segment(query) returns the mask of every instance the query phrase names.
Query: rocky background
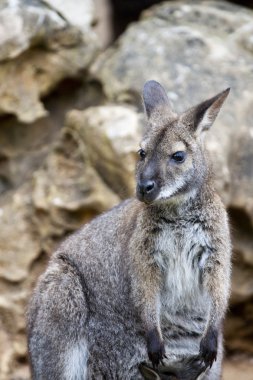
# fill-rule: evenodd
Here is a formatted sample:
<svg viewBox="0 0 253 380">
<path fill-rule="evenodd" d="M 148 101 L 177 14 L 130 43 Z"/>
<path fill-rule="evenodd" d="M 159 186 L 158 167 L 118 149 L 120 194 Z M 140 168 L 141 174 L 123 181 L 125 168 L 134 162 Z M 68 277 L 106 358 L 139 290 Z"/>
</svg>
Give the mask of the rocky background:
<svg viewBox="0 0 253 380">
<path fill-rule="evenodd" d="M 225 326 L 226 350 L 229 359 L 225 367 L 225 379 L 251 379 L 249 369 L 253 354 L 253 13 L 250 9 L 220 1 L 165 2 L 146 9 L 138 22 L 133 23 L 125 30 L 127 23 L 139 17 L 140 10 L 160 1 L 141 1 L 142 6 L 135 8 L 132 0 L 112 1 L 112 9 L 108 0 L 1 0 L 0 6 L 0 380 L 29 380 L 25 331 L 25 309 L 30 295 L 39 274 L 43 271 L 54 248 L 63 238 L 92 218 L 134 193 L 134 169 L 139 140 L 144 123 L 140 94 L 144 81 L 155 78 L 164 85 L 176 110 L 180 111 L 230 86 L 231 92 L 206 142 L 213 161 L 217 187 L 227 207 L 230 216 L 234 246 L 234 265 L 231 304 Z M 230 366 L 239 354 L 240 362 Z"/>
</svg>

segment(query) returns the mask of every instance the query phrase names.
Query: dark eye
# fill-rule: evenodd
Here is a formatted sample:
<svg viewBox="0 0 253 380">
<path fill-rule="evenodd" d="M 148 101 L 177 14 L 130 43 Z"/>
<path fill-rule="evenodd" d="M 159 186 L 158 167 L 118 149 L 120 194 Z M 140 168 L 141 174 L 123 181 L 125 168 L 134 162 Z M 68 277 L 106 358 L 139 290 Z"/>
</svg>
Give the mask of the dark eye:
<svg viewBox="0 0 253 380">
<path fill-rule="evenodd" d="M 186 156 L 186 152 L 182 151 L 177 151 L 179 152 L 175 152 L 171 157 L 172 160 L 178 163 L 183 163 L 185 160 Z"/>
<path fill-rule="evenodd" d="M 142 149 L 141 148 L 138 152 L 142 160 L 143 159 L 144 159 L 146 155 L 145 151 Z"/>
</svg>

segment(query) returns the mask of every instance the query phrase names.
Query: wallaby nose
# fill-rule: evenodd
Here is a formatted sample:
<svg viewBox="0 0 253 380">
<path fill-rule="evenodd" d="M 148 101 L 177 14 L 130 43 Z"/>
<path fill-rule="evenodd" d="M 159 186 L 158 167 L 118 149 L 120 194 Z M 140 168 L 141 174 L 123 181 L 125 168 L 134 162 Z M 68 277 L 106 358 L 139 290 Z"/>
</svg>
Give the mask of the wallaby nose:
<svg viewBox="0 0 253 380">
<path fill-rule="evenodd" d="M 151 180 L 144 180 L 146 181 L 139 182 L 138 186 L 139 188 L 139 192 L 144 195 L 147 194 L 151 193 L 155 187 L 155 182 Z"/>
</svg>

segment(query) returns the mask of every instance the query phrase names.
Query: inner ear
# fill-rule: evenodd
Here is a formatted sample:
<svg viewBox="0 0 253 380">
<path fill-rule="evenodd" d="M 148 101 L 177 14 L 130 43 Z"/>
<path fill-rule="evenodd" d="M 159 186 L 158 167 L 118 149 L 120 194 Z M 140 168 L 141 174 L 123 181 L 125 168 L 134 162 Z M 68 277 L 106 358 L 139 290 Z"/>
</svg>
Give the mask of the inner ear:
<svg viewBox="0 0 253 380">
<path fill-rule="evenodd" d="M 153 80 L 150 80 L 145 83 L 143 90 L 143 100 L 145 109 L 148 119 L 156 119 L 160 118 L 161 119 L 170 118 L 175 115 L 171 109 L 170 102 L 165 90 L 159 83 Z"/>
<path fill-rule="evenodd" d="M 183 122 L 189 126 L 194 132 L 201 132 L 209 129 L 214 122 L 230 90 L 229 88 L 211 98 L 201 103 L 185 112 L 180 118 Z"/>
</svg>

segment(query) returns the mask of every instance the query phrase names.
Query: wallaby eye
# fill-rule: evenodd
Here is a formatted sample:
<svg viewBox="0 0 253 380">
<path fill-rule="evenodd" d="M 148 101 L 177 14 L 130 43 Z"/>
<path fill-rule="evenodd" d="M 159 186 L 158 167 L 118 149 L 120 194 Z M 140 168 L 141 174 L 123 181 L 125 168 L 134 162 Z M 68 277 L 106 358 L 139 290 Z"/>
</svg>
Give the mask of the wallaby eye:
<svg viewBox="0 0 253 380">
<path fill-rule="evenodd" d="M 142 160 L 143 159 L 144 159 L 146 155 L 145 151 L 142 149 L 141 148 L 138 152 Z"/>
<path fill-rule="evenodd" d="M 176 153 L 172 154 L 171 159 L 177 163 L 183 163 L 185 161 L 186 157 L 186 152 L 182 151 L 177 151 L 179 152 L 174 152 Z"/>
</svg>

